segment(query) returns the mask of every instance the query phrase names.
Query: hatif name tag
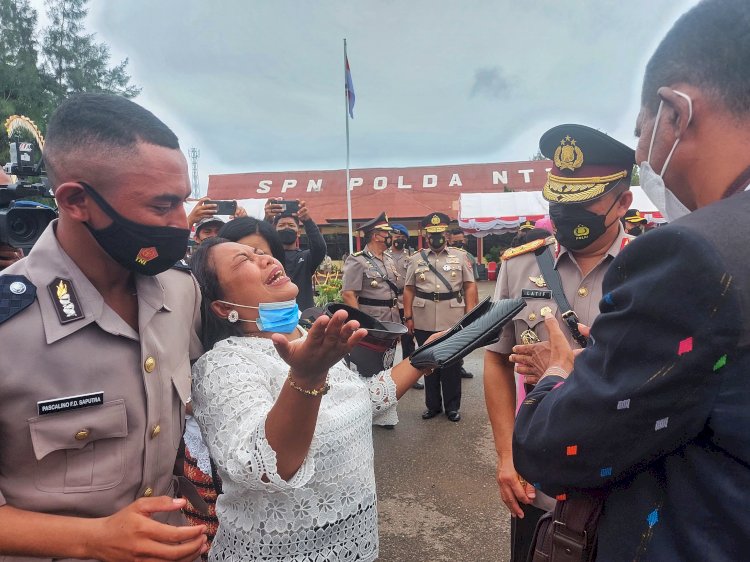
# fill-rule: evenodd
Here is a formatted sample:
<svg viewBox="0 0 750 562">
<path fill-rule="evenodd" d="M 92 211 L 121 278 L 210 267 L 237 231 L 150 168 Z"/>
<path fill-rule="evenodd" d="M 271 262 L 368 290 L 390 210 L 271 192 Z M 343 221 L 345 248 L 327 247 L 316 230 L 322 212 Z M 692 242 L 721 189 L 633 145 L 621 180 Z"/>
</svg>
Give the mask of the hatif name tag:
<svg viewBox="0 0 750 562">
<path fill-rule="evenodd" d="M 103 392 L 95 392 L 97 393 L 84 394 L 75 396 L 51 399 L 37 402 L 38 410 L 38 415 L 44 415 L 101 405 L 103 404 Z"/>
<path fill-rule="evenodd" d="M 80 319 L 84 317 L 77 294 L 71 281 L 63 278 L 57 278 L 48 285 L 48 289 L 61 324 L 66 324 Z"/>
<path fill-rule="evenodd" d="M 552 299 L 552 294 L 551 290 L 522 289 L 521 298 L 540 299 Z"/>
</svg>

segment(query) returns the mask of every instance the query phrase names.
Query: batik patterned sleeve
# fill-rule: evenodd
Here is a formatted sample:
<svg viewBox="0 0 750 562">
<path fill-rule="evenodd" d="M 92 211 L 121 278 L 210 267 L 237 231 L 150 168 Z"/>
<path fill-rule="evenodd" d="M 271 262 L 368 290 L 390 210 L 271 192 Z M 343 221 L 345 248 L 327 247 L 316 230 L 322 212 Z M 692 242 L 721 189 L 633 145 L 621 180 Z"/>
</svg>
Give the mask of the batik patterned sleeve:
<svg viewBox="0 0 750 562">
<path fill-rule="evenodd" d="M 592 326 L 590 346 L 576 359 L 573 371 L 566 381 L 558 377 L 546 377 L 524 401 L 516 422 L 513 455 L 518 471 L 548 494 L 558 495 L 572 488 L 596 488 L 639 471 L 647 464 L 696 438 L 704 429 L 722 381 L 722 369 L 732 358 L 732 351 L 739 337 L 739 303 L 729 275 L 715 248 L 694 231 L 671 226 L 636 239 L 613 262 L 604 280 L 600 314 Z"/>
</svg>

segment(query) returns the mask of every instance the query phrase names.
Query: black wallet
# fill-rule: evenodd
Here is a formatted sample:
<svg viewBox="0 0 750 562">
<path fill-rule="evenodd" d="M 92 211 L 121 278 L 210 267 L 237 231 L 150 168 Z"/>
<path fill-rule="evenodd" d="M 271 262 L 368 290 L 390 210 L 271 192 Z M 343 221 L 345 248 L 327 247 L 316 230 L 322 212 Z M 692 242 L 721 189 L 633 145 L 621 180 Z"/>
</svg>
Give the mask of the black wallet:
<svg viewBox="0 0 750 562">
<path fill-rule="evenodd" d="M 448 367 L 454 364 L 474 350 L 498 341 L 501 328 L 521 311 L 526 306 L 526 302 L 521 298 L 501 300 L 493 303 L 488 296 L 444 334 L 439 338 L 417 349 L 409 358 L 412 365 L 418 369 L 435 369 Z"/>
</svg>

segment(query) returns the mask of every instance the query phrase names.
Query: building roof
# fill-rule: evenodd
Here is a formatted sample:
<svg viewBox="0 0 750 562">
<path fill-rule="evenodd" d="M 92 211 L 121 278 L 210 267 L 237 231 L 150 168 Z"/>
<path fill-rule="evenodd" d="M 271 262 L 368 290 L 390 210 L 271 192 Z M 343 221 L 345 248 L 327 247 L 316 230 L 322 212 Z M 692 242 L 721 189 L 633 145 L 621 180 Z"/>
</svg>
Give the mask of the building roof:
<svg viewBox="0 0 750 562">
<path fill-rule="evenodd" d="M 392 220 L 420 219 L 430 212 L 441 211 L 454 219 L 458 217 L 458 201 L 461 193 L 495 193 L 509 191 L 539 191 L 543 188 L 551 160 L 538 160 L 521 162 L 392 168 L 350 169 L 350 184 L 352 188 L 352 216 L 354 221 L 366 221 L 385 211 Z M 209 176 L 208 195 L 213 199 L 244 199 L 278 197 L 307 201 L 311 216 L 319 224 L 335 224 L 347 221 L 347 211 L 345 169 L 317 171 L 262 172 L 216 175 Z"/>
</svg>

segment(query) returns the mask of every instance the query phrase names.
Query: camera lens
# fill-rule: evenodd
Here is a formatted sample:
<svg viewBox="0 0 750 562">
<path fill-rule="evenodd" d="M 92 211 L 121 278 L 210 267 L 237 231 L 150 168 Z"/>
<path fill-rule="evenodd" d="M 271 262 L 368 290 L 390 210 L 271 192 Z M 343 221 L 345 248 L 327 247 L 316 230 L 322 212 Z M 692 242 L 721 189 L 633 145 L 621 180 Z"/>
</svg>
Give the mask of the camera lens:
<svg viewBox="0 0 750 562">
<path fill-rule="evenodd" d="M 9 219 L 9 229 L 11 237 L 15 240 L 22 243 L 33 239 L 39 235 L 39 223 L 37 215 L 33 213 L 14 213 Z"/>
</svg>

